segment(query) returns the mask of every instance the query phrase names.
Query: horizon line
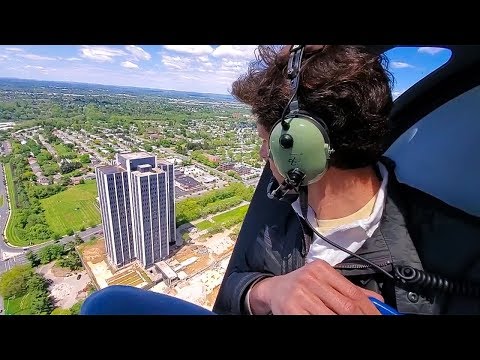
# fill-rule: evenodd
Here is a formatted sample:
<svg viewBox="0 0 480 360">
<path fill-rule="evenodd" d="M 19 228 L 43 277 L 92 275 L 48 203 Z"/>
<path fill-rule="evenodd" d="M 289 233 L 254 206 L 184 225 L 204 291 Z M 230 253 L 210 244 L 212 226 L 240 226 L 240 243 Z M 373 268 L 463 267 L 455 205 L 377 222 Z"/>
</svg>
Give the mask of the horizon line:
<svg viewBox="0 0 480 360">
<path fill-rule="evenodd" d="M 90 85 L 94 85 L 106 87 L 119 88 L 127 88 L 147 90 L 162 91 L 170 91 L 182 93 L 191 93 L 211 95 L 222 96 L 227 96 L 231 98 L 236 101 L 237 101 L 232 95 L 228 93 L 225 94 L 206 92 L 191 91 L 159 88 L 155 88 L 143 87 L 128 85 L 116 85 L 96 83 L 80 82 L 76 81 L 54 80 L 43 80 L 27 78 L 14 77 L 10 77 L 0 76 L 0 80 L 20 80 L 38 82 L 46 82 L 44 83 L 53 82 L 71 84 Z"/>
</svg>

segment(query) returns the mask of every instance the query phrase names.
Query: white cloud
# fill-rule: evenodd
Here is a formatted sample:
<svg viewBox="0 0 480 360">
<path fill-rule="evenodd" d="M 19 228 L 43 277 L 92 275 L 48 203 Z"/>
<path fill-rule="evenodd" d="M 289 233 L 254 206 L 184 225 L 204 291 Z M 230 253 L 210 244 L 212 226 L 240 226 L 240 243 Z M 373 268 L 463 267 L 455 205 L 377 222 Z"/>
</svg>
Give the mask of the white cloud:
<svg viewBox="0 0 480 360">
<path fill-rule="evenodd" d="M 235 61 L 227 59 L 222 59 L 222 65 L 220 69 L 221 70 L 233 72 L 239 72 L 245 69 L 247 64 L 245 61 Z"/>
<path fill-rule="evenodd" d="M 30 69 L 45 70 L 45 68 L 41 66 L 26 65 L 27 66 L 23 66 L 25 67 L 23 68 Z"/>
<path fill-rule="evenodd" d="M 404 91 L 405 90 L 400 90 L 402 91 L 393 91 L 392 94 L 394 100 L 400 96 Z"/>
<path fill-rule="evenodd" d="M 6 51 L 17 52 L 23 52 L 24 50 L 24 49 L 13 47 L 9 47 L 5 48 Z"/>
<path fill-rule="evenodd" d="M 190 54 L 195 55 L 208 55 L 215 51 L 214 50 L 210 45 L 165 45 L 164 47 L 165 49 L 177 52 Z"/>
<path fill-rule="evenodd" d="M 53 60 L 57 60 L 56 58 L 44 56 L 33 54 L 19 54 L 18 56 L 31 60 L 38 61 L 47 60 L 51 61 Z"/>
<path fill-rule="evenodd" d="M 182 79 L 189 80 L 193 80 L 197 81 L 201 79 L 197 76 L 193 75 L 181 75 L 180 78 Z"/>
<path fill-rule="evenodd" d="M 396 69 L 405 68 L 413 68 L 414 66 L 410 64 L 404 62 L 396 61 L 392 61 L 391 64 L 392 68 L 398 68 Z"/>
<path fill-rule="evenodd" d="M 209 60 L 208 56 L 201 56 L 197 57 L 197 59 L 198 61 L 208 63 L 209 61 Z"/>
<path fill-rule="evenodd" d="M 149 60 L 151 59 L 151 55 L 142 48 L 138 46 L 132 45 L 128 45 L 124 48 L 132 54 L 135 60 Z"/>
<path fill-rule="evenodd" d="M 127 54 L 123 50 L 115 49 L 103 46 L 92 46 L 88 45 L 84 46 L 80 49 L 80 56 L 92 60 L 102 62 L 113 62 L 113 58 L 117 56 L 123 56 Z"/>
<path fill-rule="evenodd" d="M 121 66 L 127 68 L 131 69 L 136 68 L 138 68 L 138 65 L 129 61 L 125 61 L 121 63 Z"/>
<path fill-rule="evenodd" d="M 162 62 L 167 68 L 172 69 L 182 70 L 186 70 L 188 69 L 191 62 L 191 59 L 183 57 L 178 57 L 180 56 L 174 57 L 166 55 L 162 56 Z"/>
<path fill-rule="evenodd" d="M 82 59 L 75 57 L 69 57 L 71 58 L 67 58 L 64 60 L 71 61 L 82 61 Z"/>
<path fill-rule="evenodd" d="M 252 60 L 254 59 L 254 52 L 257 47 L 256 45 L 221 45 L 215 49 L 212 55 L 216 57 L 221 57 L 240 58 Z"/>
<path fill-rule="evenodd" d="M 8 59 L 8 56 L 0 54 L 0 61 Z"/>
<path fill-rule="evenodd" d="M 433 47 L 419 47 L 417 51 L 420 53 L 424 53 L 432 55 L 434 55 L 442 51 L 447 50 L 443 48 Z"/>
</svg>

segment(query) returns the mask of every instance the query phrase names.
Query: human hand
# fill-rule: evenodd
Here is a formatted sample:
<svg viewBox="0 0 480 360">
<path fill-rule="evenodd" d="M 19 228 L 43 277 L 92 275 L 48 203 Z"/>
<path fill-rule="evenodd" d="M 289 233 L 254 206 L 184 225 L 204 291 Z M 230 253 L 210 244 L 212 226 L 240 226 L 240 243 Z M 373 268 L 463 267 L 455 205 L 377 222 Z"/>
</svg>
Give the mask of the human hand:
<svg viewBox="0 0 480 360">
<path fill-rule="evenodd" d="M 383 301 L 382 297 L 373 291 L 367 290 L 353 284 L 326 262 L 322 260 L 316 260 L 288 274 L 265 279 L 254 285 L 250 292 L 250 306 L 254 314 L 265 314 L 271 311 L 275 315 L 297 314 L 301 315 L 310 314 L 371 315 L 381 315 L 378 310 L 368 297 L 371 296 Z"/>
</svg>

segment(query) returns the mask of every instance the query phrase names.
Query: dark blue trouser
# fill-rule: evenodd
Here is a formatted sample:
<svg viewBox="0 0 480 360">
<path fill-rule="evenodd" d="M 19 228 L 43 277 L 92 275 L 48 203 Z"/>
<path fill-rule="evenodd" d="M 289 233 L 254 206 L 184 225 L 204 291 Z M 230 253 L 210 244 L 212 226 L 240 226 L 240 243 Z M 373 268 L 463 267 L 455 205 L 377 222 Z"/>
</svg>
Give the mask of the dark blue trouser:
<svg viewBox="0 0 480 360">
<path fill-rule="evenodd" d="M 80 315 L 214 315 L 214 313 L 204 308 L 192 303 L 167 295 L 141 289 L 135 287 L 114 285 L 95 292 L 86 299 L 81 308 Z"/>
</svg>

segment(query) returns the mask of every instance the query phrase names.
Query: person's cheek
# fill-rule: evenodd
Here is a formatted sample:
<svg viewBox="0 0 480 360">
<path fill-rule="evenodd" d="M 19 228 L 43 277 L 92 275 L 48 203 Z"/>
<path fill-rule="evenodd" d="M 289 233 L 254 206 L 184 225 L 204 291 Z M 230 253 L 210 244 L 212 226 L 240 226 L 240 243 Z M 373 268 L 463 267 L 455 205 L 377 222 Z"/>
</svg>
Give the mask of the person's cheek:
<svg viewBox="0 0 480 360">
<path fill-rule="evenodd" d="M 273 160 L 271 159 L 269 159 L 270 168 L 272 172 L 273 175 L 278 182 L 281 183 L 283 182 L 284 178 L 279 172 Z"/>
<path fill-rule="evenodd" d="M 265 142 L 264 141 L 260 149 L 260 157 L 265 161 L 269 160 L 268 159 L 268 144 Z"/>
</svg>

